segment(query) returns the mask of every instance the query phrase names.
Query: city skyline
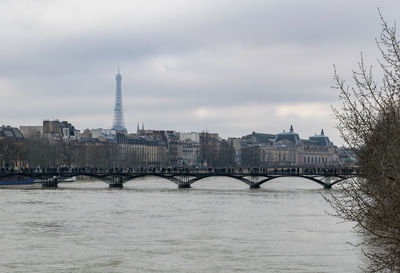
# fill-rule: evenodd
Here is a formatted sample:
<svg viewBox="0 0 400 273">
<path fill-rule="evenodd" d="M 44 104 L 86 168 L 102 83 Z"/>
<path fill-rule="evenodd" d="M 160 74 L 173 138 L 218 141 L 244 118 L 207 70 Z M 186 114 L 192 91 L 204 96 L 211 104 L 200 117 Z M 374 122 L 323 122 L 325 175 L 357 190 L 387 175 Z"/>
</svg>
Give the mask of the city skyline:
<svg viewBox="0 0 400 273">
<path fill-rule="evenodd" d="M 0 168 L 1 244 L 0 272 L 200 272 L 204 273 L 225 272 L 400 272 L 400 143 L 396 137 L 400 132 L 400 37 L 396 22 L 400 8 L 400 0 L 289 0 L 145 0 L 0 0 Z"/>
<path fill-rule="evenodd" d="M 363 1 L 321 3 L 317 1 L 299 1 L 289 6 L 278 1 L 237 2 L 233 5 L 226 1 L 216 3 L 209 1 L 187 3 L 178 1 L 161 4 L 151 1 L 144 3 L 121 1 L 110 9 L 109 5 L 100 3 L 60 2 L 5 2 L 0 4 L 1 25 L 0 32 L 5 37 L 0 56 L 0 104 L 3 123 L 13 126 L 40 124 L 43 119 L 68 120 L 79 128 L 110 128 L 116 87 L 112 77 L 119 62 L 124 73 L 123 84 L 126 128 L 133 133 L 138 122 L 144 122 L 146 128 L 182 131 L 203 131 L 218 132 L 223 138 L 243 136 L 253 131 L 279 133 L 293 124 L 301 136 L 312 136 L 323 128 L 335 144 L 340 144 L 330 106 L 338 106 L 338 93 L 332 89 L 333 64 L 337 64 L 338 72 L 350 79 L 348 72 L 355 68 L 361 50 L 368 62 L 376 66 L 376 49 L 374 38 L 379 36 L 379 24 L 378 5 L 389 22 L 393 21 L 400 4 L 395 1 Z"/>
</svg>

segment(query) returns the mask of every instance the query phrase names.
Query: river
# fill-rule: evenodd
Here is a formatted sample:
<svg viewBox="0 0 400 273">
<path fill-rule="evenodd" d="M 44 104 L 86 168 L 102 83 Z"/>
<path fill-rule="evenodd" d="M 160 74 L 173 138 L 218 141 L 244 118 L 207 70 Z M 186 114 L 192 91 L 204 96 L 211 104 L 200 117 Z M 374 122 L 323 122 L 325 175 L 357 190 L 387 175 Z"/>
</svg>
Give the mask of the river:
<svg viewBox="0 0 400 273">
<path fill-rule="evenodd" d="M 4 186 L 0 188 L 0 272 L 150 272 L 354 272 L 358 272 L 363 259 L 359 249 L 348 244 L 359 239 L 352 229 L 352 223 L 344 223 L 329 214 L 332 210 L 322 196 L 336 190 L 324 190 L 318 184 L 299 178 L 280 178 L 263 184 L 261 189 L 250 190 L 247 185 L 229 178 L 211 178 L 195 183 L 191 189 L 177 189 L 175 184 L 158 178 L 147 178 L 128 182 L 123 189 L 108 189 L 105 183 L 98 181 L 80 181 L 62 184 L 56 189 L 43 189 L 37 186 Z"/>
</svg>

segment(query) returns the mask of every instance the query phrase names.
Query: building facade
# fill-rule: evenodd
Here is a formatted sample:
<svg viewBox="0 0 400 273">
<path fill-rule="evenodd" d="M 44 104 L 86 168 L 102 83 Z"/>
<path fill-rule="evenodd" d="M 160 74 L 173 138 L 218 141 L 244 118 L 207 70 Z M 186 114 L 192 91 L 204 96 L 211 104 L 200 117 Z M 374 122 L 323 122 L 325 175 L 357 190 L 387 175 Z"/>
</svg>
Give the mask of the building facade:
<svg viewBox="0 0 400 273">
<path fill-rule="evenodd" d="M 250 135 L 243 137 L 241 143 L 241 161 L 240 165 L 244 167 L 287 167 L 294 166 L 308 168 L 321 168 L 338 166 L 339 162 L 337 149 L 322 130 L 320 135 L 311 136 L 307 139 L 301 139 L 298 134 L 294 132 L 292 125 L 289 131 L 284 131 L 275 135 L 254 133 Z"/>
<path fill-rule="evenodd" d="M 0 129 L 0 168 L 15 168 L 26 167 L 27 164 L 24 158 L 23 149 L 24 141 L 24 137 L 18 128 L 9 126 L 5 126 L 3 125 Z"/>
<path fill-rule="evenodd" d="M 44 120 L 43 123 L 43 136 L 48 138 L 49 140 L 53 141 L 62 140 L 66 141 L 75 140 L 79 140 L 80 136 L 80 130 L 75 129 L 75 127 L 68 122 L 67 121 L 51 120 Z"/>
</svg>

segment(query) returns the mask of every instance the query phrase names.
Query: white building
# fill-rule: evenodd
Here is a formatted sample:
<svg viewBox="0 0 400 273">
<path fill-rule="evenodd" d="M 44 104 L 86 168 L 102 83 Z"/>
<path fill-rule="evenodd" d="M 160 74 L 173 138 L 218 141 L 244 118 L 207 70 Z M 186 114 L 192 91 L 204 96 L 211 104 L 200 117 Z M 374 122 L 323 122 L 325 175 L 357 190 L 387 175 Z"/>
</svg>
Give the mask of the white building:
<svg viewBox="0 0 400 273">
<path fill-rule="evenodd" d="M 92 138 L 101 139 L 99 140 L 108 141 L 115 141 L 116 139 L 116 131 L 111 129 L 107 129 L 99 128 L 98 129 L 94 129 L 90 130 L 91 132 Z"/>
<path fill-rule="evenodd" d="M 179 135 L 179 140 L 182 141 L 190 140 L 197 143 L 200 143 L 200 134 L 195 132 L 186 133 L 184 132 L 180 132 Z"/>
</svg>

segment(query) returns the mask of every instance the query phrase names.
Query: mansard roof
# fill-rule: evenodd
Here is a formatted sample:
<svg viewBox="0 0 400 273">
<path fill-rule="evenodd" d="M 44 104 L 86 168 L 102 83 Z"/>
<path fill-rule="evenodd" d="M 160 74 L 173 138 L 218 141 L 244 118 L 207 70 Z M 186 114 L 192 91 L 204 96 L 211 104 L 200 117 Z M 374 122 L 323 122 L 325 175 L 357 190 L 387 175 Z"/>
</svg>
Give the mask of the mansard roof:
<svg viewBox="0 0 400 273">
<path fill-rule="evenodd" d="M 290 130 L 287 132 L 284 131 L 278 134 L 275 139 L 275 143 L 280 141 L 287 140 L 295 144 L 300 144 L 300 138 L 298 134 L 294 132 L 293 127 L 291 124 Z"/>
<path fill-rule="evenodd" d="M 22 134 L 18 128 L 14 127 L 7 126 L 3 126 L 1 127 L 0 128 L 0 137 L 3 137 L 12 139 L 16 141 L 23 141 L 24 139 L 24 138 Z"/>
<path fill-rule="evenodd" d="M 117 134 L 117 143 L 122 144 L 135 144 L 139 145 L 156 146 L 165 146 L 166 144 L 166 142 L 162 140 L 156 139 L 152 139 L 148 137 L 144 136 L 127 136 L 124 134 Z"/>
<path fill-rule="evenodd" d="M 313 145 L 320 146 L 324 146 L 326 147 L 331 145 L 331 143 L 328 137 L 326 136 L 325 135 L 323 129 L 322 130 L 320 135 L 311 136 L 310 135 L 309 140 L 316 144 Z"/>
<path fill-rule="evenodd" d="M 269 143 L 273 142 L 276 137 L 276 135 L 272 134 L 267 134 L 252 132 L 252 134 L 247 135 L 242 138 L 247 139 L 255 138 L 257 143 Z"/>
</svg>

